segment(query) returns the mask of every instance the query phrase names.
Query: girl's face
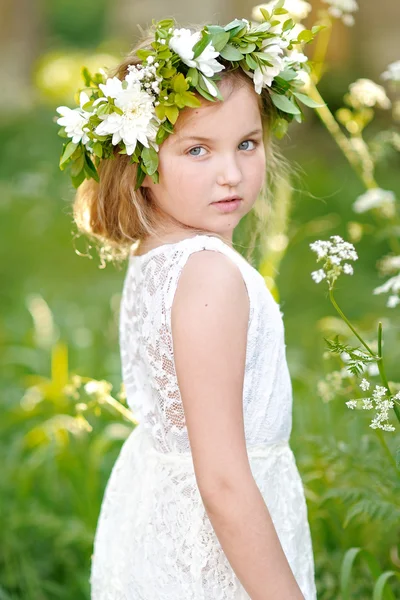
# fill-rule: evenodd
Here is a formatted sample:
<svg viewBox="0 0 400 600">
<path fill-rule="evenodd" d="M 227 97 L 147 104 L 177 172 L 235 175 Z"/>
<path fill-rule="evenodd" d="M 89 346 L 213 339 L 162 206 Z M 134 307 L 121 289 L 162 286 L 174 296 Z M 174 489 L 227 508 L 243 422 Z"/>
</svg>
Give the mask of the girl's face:
<svg viewBox="0 0 400 600">
<path fill-rule="evenodd" d="M 142 184 L 151 190 L 152 200 L 167 232 L 174 235 L 190 227 L 217 233 L 231 242 L 234 228 L 251 209 L 264 182 L 266 161 L 261 118 L 257 95 L 252 86 L 244 84 L 236 87 L 222 80 L 219 86 L 224 102 L 210 102 L 203 100 L 201 107 L 182 110 L 172 133 L 159 148 L 159 183 L 155 184 L 148 175 Z M 240 202 L 228 205 L 229 213 L 215 202 L 231 196 L 240 197 Z"/>
</svg>

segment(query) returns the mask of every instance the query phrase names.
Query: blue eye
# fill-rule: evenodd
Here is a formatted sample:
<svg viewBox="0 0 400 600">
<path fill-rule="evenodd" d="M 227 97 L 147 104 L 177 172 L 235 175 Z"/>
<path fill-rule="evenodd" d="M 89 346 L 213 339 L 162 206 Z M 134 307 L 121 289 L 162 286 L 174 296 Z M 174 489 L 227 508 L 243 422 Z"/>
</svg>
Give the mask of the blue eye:
<svg viewBox="0 0 400 600">
<path fill-rule="evenodd" d="M 191 149 L 190 149 L 188 153 L 192 156 L 201 156 L 201 154 L 197 153 L 193 153 L 193 151 L 204 149 L 203 150 L 205 149 L 200 146 L 198 146 Z"/>
<path fill-rule="evenodd" d="M 256 143 L 252 140 L 245 140 L 239 144 L 239 149 L 244 150 L 251 150 L 255 148 L 256 147 Z M 248 143 L 253 144 L 253 148 L 246 148 L 240 147 L 244 144 L 250 144 Z"/>
</svg>

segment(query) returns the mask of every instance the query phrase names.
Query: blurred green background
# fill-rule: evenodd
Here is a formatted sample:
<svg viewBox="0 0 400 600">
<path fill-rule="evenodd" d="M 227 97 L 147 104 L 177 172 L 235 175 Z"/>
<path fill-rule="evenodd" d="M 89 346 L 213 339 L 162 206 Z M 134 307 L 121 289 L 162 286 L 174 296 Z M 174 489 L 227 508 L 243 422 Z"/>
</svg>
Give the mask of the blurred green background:
<svg viewBox="0 0 400 600">
<path fill-rule="evenodd" d="M 83 238 L 76 238 L 71 215 L 72 184 L 57 166 L 62 144 L 54 118 L 57 105 L 73 105 L 73 93 L 81 84 L 80 69 L 83 64 L 94 68 L 113 66 L 134 43 L 140 30 L 154 18 L 173 16 L 183 25 L 201 21 L 227 22 L 236 16 L 250 18 L 253 3 L 205 1 L 188 6 L 180 0 L 142 2 L 123 0 L 0 0 L 0 72 L 2 79 L 0 122 L 0 173 L 1 293 L 0 342 L 2 359 L 0 441 L 2 473 L 0 479 L 0 600 L 88 599 L 90 559 L 94 532 L 106 481 L 121 446 L 133 426 L 115 411 L 85 398 L 68 397 L 63 389 L 73 375 L 110 381 L 116 396 L 121 383 L 118 337 L 118 313 L 125 266 L 101 269 L 95 252 L 87 259 L 88 244 Z M 345 339 L 349 332 L 336 320 L 324 287 L 314 284 L 309 273 L 317 267 L 308 243 L 337 233 L 348 239 L 349 221 L 363 224 L 354 276 L 338 282 L 337 300 L 368 341 L 374 339 L 378 320 L 383 322 L 388 380 L 399 380 L 399 312 L 385 307 L 384 297 L 372 295 L 372 289 L 382 283 L 376 272 L 376 262 L 388 249 L 369 213 L 357 217 L 350 206 L 364 188 L 314 113 L 308 109 L 304 125 L 293 124 L 281 146 L 285 155 L 300 169 L 291 203 L 285 250 L 275 278 L 286 329 L 287 356 L 293 383 L 294 401 L 292 445 L 306 490 L 315 557 L 319 600 L 340 599 L 339 575 L 344 553 L 351 547 L 363 547 L 374 556 L 381 571 L 399 569 L 399 529 L 400 518 L 398 473 L 388 458 L 378 434 L 368 428 L 369 416 L 348 411 L 341 396 L 325 403 L 317 393 L 317 381 L 341 364 L 323 359 L 326 338 L 340 332 Z M 333 112 L 342 105 L 342 98 L 349 84 L 359 77 L 368 77 L 380 83 L 379 74 L 398 57 L 399 2 L 363 0 L 353 29 L 337 22 L 328 53 L 329 68 L 318 87 Z M 377 176 L 381 186 L 400 195 L 399 156 L 393 153 L 378 165 Z M 350 598 L 372 598 L 372 577 L 365 561 L 359 560 L 352 573 Z M 366 138 L 391 125 L 390 111 L 378 111 Z M 388 451 L 395 453 L 396 436 L 384 433 Z M 313 1 L 312 23 L 320 3 Z"/>
</svg>

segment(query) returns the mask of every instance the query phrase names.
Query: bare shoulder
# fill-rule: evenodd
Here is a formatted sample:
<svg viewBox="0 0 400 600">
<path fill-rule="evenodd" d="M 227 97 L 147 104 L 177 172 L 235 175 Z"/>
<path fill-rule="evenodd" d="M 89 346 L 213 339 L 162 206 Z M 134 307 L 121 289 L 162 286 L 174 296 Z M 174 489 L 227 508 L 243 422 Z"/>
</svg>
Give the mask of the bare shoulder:
<svg viewBox="0 0 400 600">
<path fill-rule="evenodd" d="M 207 299 L 214 302 L 230 300 L 229 305 L 234 309 L 249 311 L 249 301 L 247 289 L 240 269 L 232 259 L 222 252 L 207 249 L 192 253 L 188 258 L 182 270 L 175 295 L 173 309 L 180 305 L 189 297 L 198 304 Z"/>
</svg>

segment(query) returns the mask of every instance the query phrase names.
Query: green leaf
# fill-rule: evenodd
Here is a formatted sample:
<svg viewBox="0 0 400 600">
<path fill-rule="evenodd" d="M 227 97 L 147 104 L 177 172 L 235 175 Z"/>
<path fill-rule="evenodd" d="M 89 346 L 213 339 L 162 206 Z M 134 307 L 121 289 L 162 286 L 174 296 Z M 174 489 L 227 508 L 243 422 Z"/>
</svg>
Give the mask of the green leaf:
<svg viewBox="0 0 400 600">
<path fill-rule="evenodd" d="M 294 19 L 288 18 L 284 23 L 282 29 L 283 32 L 293 29 L 293 28 L 295 24 L 293 20 Z"/>
<path fill-rule="evenodd" d="M 324 29 L 326 29 L 327 26 L 325 25 L 316 25 L 312 27 L 311 31 L 314 35 L 320 31 Z"/>
<path fill-rule="evenodd" d="M 188 84 L 185 79 L 184 75 L 181 73 L 177 74 L 172 81 L 174 91 L 179 94 L 183 94 L 188 88 Z"/>
<path fill-rule="evenodd" d="M 154 171 L 156 172 L 151 175 L 152 181 L 156 184 L 160 183 L 159 182 L 159 175 L 158 171 Z"/>
<path fill-rule="evenodd" d="M 182 98 L 184 105 L 189 107 L 194 108 L 201 106 L 201 103 L 199 99 L 191 92 L 184 92 L 186 93 L 182 94 Z"/>
<path fill-rule="evenodd" d="M 158 166 L 158 155 L 155 149 L 152 147 L 147 148 L 145 147 L 142 152 L 141 156 L 143 161 L 145 165 L 147 174 L 152 175 L 157 170 Z"/>
<path fill-rule="evenodd" d="M 223 49 L 228 42 L 230 38 L 229 32 L 225 32 L 223 29 L 222 32 L 217 33 L 212 36 L 212 44 L 216 51 L 219 52 Z"/>
<path fill-rule="evenodd" d="M 274 8 L 274 10 L 278 9 L 283 7 L 285 3 L 285 0 L 278 0 L 275 5 Z"/>
<path fill-rule="evenodd" d="M 187 77 L 190 77 L 191 81 L 191 85 L 192 87 L 196 87 L 198 82 L 198 72 L 196 68 L 190 67 L 187 74 Z"/>
<path fill-rule="evenodd" d="M 215 102 L 215 98 L 209 94 L 209 92 L 205 90 L 201 87 L 200 82 L 199 83 L 196 87 L 197 92 L 206 99 L 211 102 Z"/>
<path fill-rule="evenodd" d="M 71 177 L 72 183 L 75 188 L 78 188 L 84 180 L 85 178 L 85 172 L 83 168 L 80 172 L 80 173 L 75 176 L 71 175 Z"/>
<path fill-rule="evenodd" d="M 164 104 L 160 104 L 155 107 L 155 112 L 157 117 L 161 120 L 163 120 L 165 116 L 165 110 L 166 108 Z"/>
<path fill-rule="evenodd" d="M 92 79 L 87 67 L 82 67 L 81 72 L 82 78 L 84 79 L 86 87 L 90 87 L 91 81 Z"/>
<path fill-rule="evenodd" d="M 239 26 L 243 27 L 244 24 L 242 20 L 236 19 L 235 20 L 231 22 L 224 27 L 225 31 L 230 31 L 235 28 Z"/>
<path fill-rule="evenodd" d="M 236 48 L 232 45 L 230 44 L 226 44 L 222 51 L 220 53 L 221 57 L 225 59 L 231 61 L 239 61 L 243 59 L 244 57 L 242 53 Z"/>
<path fill-rule="evenodd" d="M 164 67 L 160 70 L 160 74 L 163 79 L 168 79 L 174 76 L 177 71 L 175 67 Z"/>
<path fill-rule="evenodd" d="M 289 82 L 297 78 L 297 73 L 295 70 L 288 68 L 279 73 L 279 78 L 284 79 L 284 80 Z"/>
<path fill-rule="evenodd" d="M 57 133 L 60 137 L 64 138 L 68 138 L 68 135 L 66 133 L 65 127 L 61 127 Z"/>
<path fill-rule="evenodd" d="M 265 21 L 269 21 L 270 17 L 270 13 L 265 9 L 260 7 L 260 11 Z"/>
<path fill-rule="evenodd" d="M 312 41 L 314 37 L 311 31 L 309 30 L 304 30 L 302 31 L 301 31 L 297 39 L 300 42 L 308 43 Z"/>
<path fill-rule="evenodd" d="M 100 142 L 96 142 L 93 146 L 93 153 L 100 158 L 102 158 L 103 152 L 103 148 L 101 143 Z"/>
<path fill-rule="evenodd" d="M 304 104 L 312 108 L 314 108 L 326 106 L 326 104 L 320 104 L 318 103 L 308 96 L 304 94 L 297 92 L 293 92 L 293 95 L 297 98 Z"/>
<path fill-rule="evenodd" d="M 95 179 L 95 181 L 99 182 L 99 176 L 95 167 L 93 163 L 87 153 L 85 152 L 84 156 L 85 160 L 84 167 L 85 173 L 91 178 Z"/>
<path fill-rule="evenodd" d="M 177 106 L 173 105 L 174 106 L 166 106 L 165 109 L 165 114 L 169 121 L 173 124 L 175 124 L 177 120 L 179 114 L 179 110 Z"/>
<path fill-rule="evenodd" d="M 78 146 L 78 144 L 71 141 L 65 147 L 61 156 L 59 164 L 60 167 L 70 158 L 75 151 Z"/>
<path fill-rule="evenodd" d="M 145 178 L 146 174 L 144 170 L 142 168 L 141 163 L 138 163 L 136 176 L 135 191 L 140 188 Z"/>
<path fill-rule="evenodd" d="M 212 35 L 225 32 L 225 30 L 222 26 L 214 25 L 211 25 L 207 26 L 207 31 Z"/>
<path fill-rule="evenodd" d="M 272 91 L 270 91 L 270 94 L 273 104 L 280 110 L 287 113 L 296 115 L 297 114 L 301 114 L 300 110 L 287 96 L 275 93 Z"/>
<path fill-rule="evenodd" d="M 84 167 L 84 153 L 82 153 L 71 165 L 71 176 L 76 177 L 80 174 Z"/>
<path fill-rule="evenodd" d="M 387 581 L 392 577 L 396 577 L 400 580 L 400 573 L 393 571 L 387 571 L 382 573 L 376 581 L 374 586 L 372 600 L 382 600 L 384 597 L 384 592 Z"/>
<path fill-rule="evenodd" d="M 157 28 L 169 29 L 174 27 L 174 20 L 172 19 L 165 19 L 160 21 L 157 23 L 155 22 L 152 24 L 157 25 Z"/>
<path fill-rule="evenodd" d="M 283 15 L 288 14 L 288 11 L 286 9 L 282 8 L 275 8 L 272 13 L 274 15 Z"/>
<path fill-rule="evenodd" d="M 207 33 L 203 33 L 203 37 L 194 45 L 193 50 L 194 54 L 193 55 L 193 59 L 194 59 L 198 58 L 208 45 L 209 44 L 211 40 L 211 36 Z"/>
<path fill-rule="evenodd" d="M 247 64 L 249 68 L 253 70 L 257 69 L 259 65 L 258 64 L 251 54 L 246 54 L 245 59 Z"/>
<path fill-rule="evenodd" d="M 243 54 L 245 54 L 253 52 L 256 48 L 256 44 L 252 43 L 251 43 L 244 47 L 241 47 L 240 50 Z"/>
</svg>

